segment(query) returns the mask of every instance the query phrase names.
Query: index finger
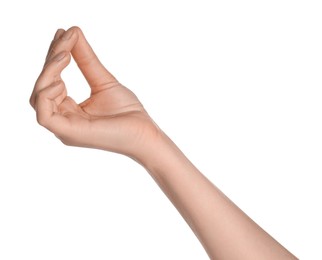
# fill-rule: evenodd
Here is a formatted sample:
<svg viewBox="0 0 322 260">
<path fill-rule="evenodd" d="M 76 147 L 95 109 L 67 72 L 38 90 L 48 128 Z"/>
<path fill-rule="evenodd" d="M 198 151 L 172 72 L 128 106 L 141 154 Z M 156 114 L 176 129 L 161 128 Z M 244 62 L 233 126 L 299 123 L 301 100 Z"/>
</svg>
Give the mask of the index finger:
<svg viewBox="0 0 322 260">
<path fill-rule="evenodd" d="M 85 37 L 82 31 L 79 27 L 72 27 L 77 32 L 78 36 L 78 40 L 73 48 L 71 52 L 73 57 L 83 74 L 90 86 L 93 94 L 105 89 L 119 82 L 116 79 L 103 65 L 98 58 L 88 42 Z"/>
</svg>

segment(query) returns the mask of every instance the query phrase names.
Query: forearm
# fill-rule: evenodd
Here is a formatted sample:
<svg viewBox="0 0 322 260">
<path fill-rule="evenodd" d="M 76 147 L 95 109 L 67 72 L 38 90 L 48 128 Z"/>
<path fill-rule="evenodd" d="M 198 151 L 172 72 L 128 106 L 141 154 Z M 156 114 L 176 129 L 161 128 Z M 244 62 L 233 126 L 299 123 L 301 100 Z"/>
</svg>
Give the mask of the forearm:
<svg viewBox="0 0 322 260">
<path fill-rule="evenodd" d="M 202 174 L 198 170 L 185 156 L 170 139 L 163 135 L 158 142 L 154 142 L 155 146 L 141 162 L 156 182 L 178 210 L 194 232 L 204 247 L 211 259 L 297 259 L 264 231 L 245 214 Z"/>
<path fill-rule="evenodd" d="M 148 171 L 179 211 L 195 233 L 212 259 L 296 259 L 291 254 L 274 240 L 240 210 L 205 177 L 200 173 L 168 137 L 161 132 L 148 115 L 137 98 L 130 90 L 119 84 L 100 62 L 85 38 L 81 30 L 77 27 L 73 27 L 66 31 L 61 29 L 56 32 L 48 53 L 45 65 L 36 83 L 29 102 L 36 111 L 38 122 L 51 131 L 64 143 L 69 145 L 96 148 L 120 153 L 133 158 L 142 164 Z M 66 87 L 60 76 L 63 70 L 70 62 L 70 52 L 91 87 L 91 96 L 79 105 L 72 98 L 68 97 Z"/>
</svg>

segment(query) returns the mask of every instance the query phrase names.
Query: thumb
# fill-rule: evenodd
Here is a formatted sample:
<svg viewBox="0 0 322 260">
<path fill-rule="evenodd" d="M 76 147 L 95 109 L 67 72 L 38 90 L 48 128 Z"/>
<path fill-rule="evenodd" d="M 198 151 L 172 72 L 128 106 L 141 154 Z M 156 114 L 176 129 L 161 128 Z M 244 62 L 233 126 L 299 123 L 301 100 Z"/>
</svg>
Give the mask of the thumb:
<svg viewBox="0 0 322 260">
<path fill-rule="evenodd" d="M 104 67 L 87 41 L 81 29 L 77 27 L 73 27 L 74 32 L 76 32 L 78 36 L 78 40 L 71 51 L 73 57 L 77 64 L 90 86 L 93 94 L 95 93 L 117 83 L 116 78 Z"/>
</svg>

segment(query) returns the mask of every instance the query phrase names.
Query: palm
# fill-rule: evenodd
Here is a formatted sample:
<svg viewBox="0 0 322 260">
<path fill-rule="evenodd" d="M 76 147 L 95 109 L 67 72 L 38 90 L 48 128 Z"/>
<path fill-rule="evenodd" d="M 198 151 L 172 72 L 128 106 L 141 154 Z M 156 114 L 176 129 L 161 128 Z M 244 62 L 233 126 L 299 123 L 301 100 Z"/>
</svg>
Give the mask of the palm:
<svg viewBox="0 0 322 260">
<path fill-rule="evenodd" d="M 80 106 L 88 115 L 94 118 L 97 117 L 105 117 L 116 116 L 125 113 L 133 112 L 142 111 L 143 109 L 141 104 L 135 95 L 128 89 L 118 83 L 114 83 L 107 87 L 91 94 L 90 98 L 81 103 Z"/>
<path fill-rule="evenodd" d="M 130 90 L 118 83 L 114 83 L 98 91 L 91 94 L 90 98 L 78 105 L 70 98 L 66 97 L 64 101 L 57 108 L 61 114 L 68 118 L 71 124 L 73 129 L 76 129 L 65 143 L 74 145 L 100 148 L 127 154 L 131 154 L 146 140 L 150 140 L 156 132 L 157 128 L 146 112 L 138 99 Z M 106 140 L 106 142 L 101 142 L 102 140 Z M 96 139 L 101 141 L 95 142 Z M 94 136 L 97 138 L 92 138 Z"/>
</svg>

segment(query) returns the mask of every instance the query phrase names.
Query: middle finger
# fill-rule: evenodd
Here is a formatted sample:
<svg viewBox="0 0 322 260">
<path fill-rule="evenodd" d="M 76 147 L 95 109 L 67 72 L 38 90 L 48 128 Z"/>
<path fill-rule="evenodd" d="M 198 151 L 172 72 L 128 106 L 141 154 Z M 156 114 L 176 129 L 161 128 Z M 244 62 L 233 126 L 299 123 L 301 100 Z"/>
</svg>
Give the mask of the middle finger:
<svg viewBox="0 0 322 260">
<path fill-rule="evenodd" d="M 73 27 L 65 32 L 62 30 L 58 30 L 51 45 L 47 55 L 45 64 L 44 66 L 55 56 L 59 53 L 63 51 L 65 51 L 70 52 L 75 44 L 77 40 L 78 37 L 76 33 L 74 33 Z"/>
</svg>

